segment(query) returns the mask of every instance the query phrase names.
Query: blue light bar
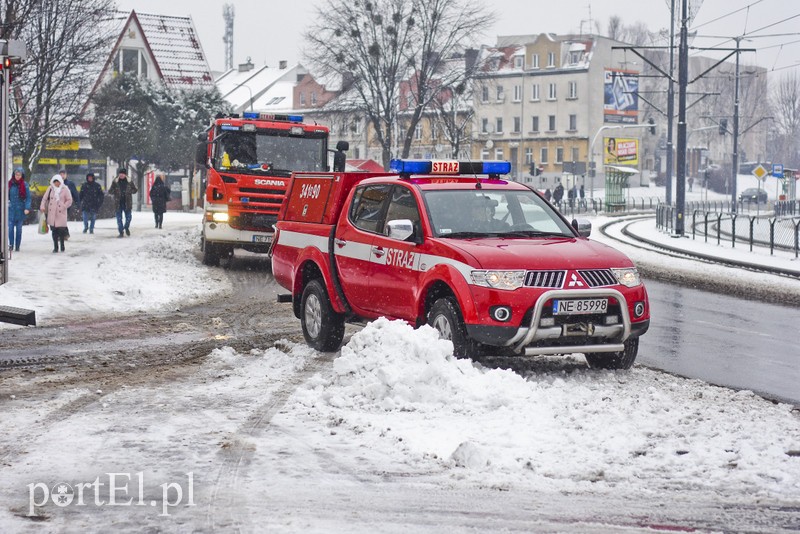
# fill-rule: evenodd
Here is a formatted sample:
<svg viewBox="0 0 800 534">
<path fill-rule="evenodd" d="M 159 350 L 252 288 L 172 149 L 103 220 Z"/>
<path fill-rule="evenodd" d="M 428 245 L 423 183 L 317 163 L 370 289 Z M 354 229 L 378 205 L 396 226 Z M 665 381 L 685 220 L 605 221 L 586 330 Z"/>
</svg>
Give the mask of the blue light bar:
<svg viewBox="0 0 800 534">
<path fill-rule="evenodd" d="M 240 127 L 238 126 L 234 126 L 227 124 L 222 124 L 220 128 L 222 130 L 236 131 L 240 130 Z"/>
<path fill-rule="evenodd" d="M 290 122 L 303 123 L 303 115 L 274 114 L 261 112 L 243 112 L 243 118 L 253 120 L 269 120 Z"/>
<path fill-rule="evenodd" d="M 455 175 L 493 175 L 510 174 L 511 164 L 507 161 L 489 161 L 461 162 L 450 160 L 416 160 L 394 159 L 390 161 L 390 171 L 402 174 L 432 174 Z"/>
</svg>

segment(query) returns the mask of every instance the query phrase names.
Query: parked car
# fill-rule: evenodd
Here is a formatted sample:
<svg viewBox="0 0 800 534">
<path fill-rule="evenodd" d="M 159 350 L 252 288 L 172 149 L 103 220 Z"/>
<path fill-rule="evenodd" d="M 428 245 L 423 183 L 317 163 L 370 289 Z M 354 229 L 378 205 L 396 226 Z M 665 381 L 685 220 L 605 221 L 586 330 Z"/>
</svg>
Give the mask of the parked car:
<svg viewBox="0 0 800 534">
<path fill-rule="evenodd" d="M 756 188 L 748 188 L 743 190 L 739 197 L 740 202 L 747 202 L 766 203 L 768 199 L 767 193 L 765 190 Z"/>
</svg>

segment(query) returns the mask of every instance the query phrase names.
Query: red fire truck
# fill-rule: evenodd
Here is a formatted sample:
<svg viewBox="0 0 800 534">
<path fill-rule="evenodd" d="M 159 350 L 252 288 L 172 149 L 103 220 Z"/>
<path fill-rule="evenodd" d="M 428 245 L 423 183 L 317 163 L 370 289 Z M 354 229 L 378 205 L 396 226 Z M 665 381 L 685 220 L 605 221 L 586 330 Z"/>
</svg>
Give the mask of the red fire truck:
<svg viewBox="0 0 800 534">
<path fill-rule="evenodd" d="M 201 137 L 196 156 L 197 163 L 205 167 L 205 209 L 201 242 L 203 261 L 206 265 L 218 265 L 221 258 L 232 256 L 234 249 L 239 248 L 253 252 L 267 253 L 272 243 L 275 222 L 294 171 L 327 171 L 329 129 L 324 126 L 303 123 L 302 116 L 244 112 L 240 118 L 239 114 L 215 118 L 206 133 Z"/>
<path fill-rule="evenodd" d="M 345 322 L 369 321 L 382 316 L 406 321 L 416 327 L 428 323 L 453 342 L 455 355 L 537 355 L 583 353 L 591 367 L 625 369 L 633 364 L 638 352 L 638 338 L 649 329 L 648 295 L 631 260 L 612 248 L 588 239 L 592 227 L 590 221 L 567 221 L 542 195 L 522 184 L 500 178 L 511 170 L 508 161 L 459 162 L 449 161 L 392 160 L 389 173 L 295 173 L 279 218 L 271 259 L 274 279 L 292 294 L 279 296 L 279 300 L 292 303 L 309 346 L 322 351 L 337 350 L 343 339 Z"/>
</svg>

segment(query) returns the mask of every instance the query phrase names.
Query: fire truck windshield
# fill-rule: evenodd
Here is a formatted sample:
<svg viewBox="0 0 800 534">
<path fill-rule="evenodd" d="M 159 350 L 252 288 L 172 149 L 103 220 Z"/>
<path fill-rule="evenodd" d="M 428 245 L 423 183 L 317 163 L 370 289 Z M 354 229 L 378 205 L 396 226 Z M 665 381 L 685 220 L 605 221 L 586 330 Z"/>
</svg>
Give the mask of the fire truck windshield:
<svg viewBox="0 0 800 534">
<path fill-rule="evenodd" d="M 325 171 L 327 162 L 326 137 L 312 134 L 304 137 L 291 136 L 285 130 L 260 130 L 255 132 L 233 131 L 225 131 L 217 138 L 215 168 L 219 170 L 260 173 L 289 173 L 293 171 Z"/>
</svg>

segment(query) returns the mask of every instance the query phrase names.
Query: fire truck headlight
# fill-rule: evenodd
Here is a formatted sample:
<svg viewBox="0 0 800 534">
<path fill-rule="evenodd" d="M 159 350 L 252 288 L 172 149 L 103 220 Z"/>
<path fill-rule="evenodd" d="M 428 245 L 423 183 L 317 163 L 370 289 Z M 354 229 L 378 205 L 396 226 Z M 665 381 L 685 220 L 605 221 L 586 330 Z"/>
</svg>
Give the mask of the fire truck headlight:
<svg viewBox="0 0 800 534">
<path fill-rule="evenodd" d="M 212 220 L 215 222 L 225 223 L 229 221 L 229 216 L 227 212 L 215 212 L 214 214 L 213 212 Z"/>
<path fill-rule="evenodd" d="M 480 286 L 503 290 L 514 290 L 523 286 L 525 272 L 520 270 L 508 271 L 495 271 L 477 270 L 471 272 L 471 275 L 473 283 Z"/>
<path fill-rule="evenodd" d="M 641 283 L 638 271 L 636 268 L 628 268 L 614 269 L 610 269 L 620 284 L 629 287 L 634 287 L 640 285 Z"/>
</svg>

